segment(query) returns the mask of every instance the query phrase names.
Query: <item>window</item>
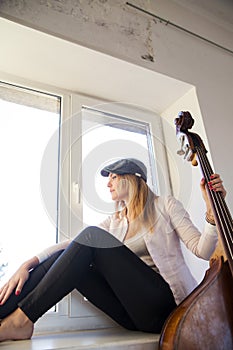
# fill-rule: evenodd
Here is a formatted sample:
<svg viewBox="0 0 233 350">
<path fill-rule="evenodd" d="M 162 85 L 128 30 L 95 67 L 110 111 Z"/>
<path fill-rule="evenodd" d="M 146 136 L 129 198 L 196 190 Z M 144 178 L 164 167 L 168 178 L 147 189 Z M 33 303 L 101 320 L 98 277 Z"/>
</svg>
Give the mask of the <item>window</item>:
<svg viewBox="0 0 233 350">
<path fill-rule="evenodd" d="M 169 182 L 165 175 L 166 159 L 164 152 L 160 118 L 154 113 L 127 106 L 100 104 L 100 101 L 77 95 L 66 95 L 62 93 L 62 122 L 60 126 L 60 97 L 2 84 L 0 88 L 0 110 L 3 111 L 2 106 L 7 105 L 15 108 L 1 114 L 0 147 L 2 165 L 0 179 L 1 191 L 6 191 L 0 200 L 2 216 L 6 216 L 1 228 L 7 235 L 1 235 L 0 256 L 0 275 L 10 273 L 10 264 L 13 271 L 18 263 L 49 245 L 77 234 L 84 225 L 97 224 L 111 212 L 113 207 L 106 185 L 106 178 L 100 177 L 100 169 L 107 163 L 123 157 L 133 157 L 141 159 L 148 167 L 148 183 L 157 194 L 163 191 L 163 185 Z M 56 305 L 56 312 L 48 312 L 36 323 L 36 332 L 45 332 L 63 330 L 111 327 L 111 323 L 105 315 L 94 307 L 78 293 L 74 291 Z M 13 244 L 15 249 L 14 253 L 10 256 Z M 99 109 L 88 106 L 98 105 Z"/>
<path fill-rule="evenodd" d="M 0 269 L 1 284 L 13 273 L 20 263 L 46 247 L 56 242 L 57 236 L 57 203 L 59 139 L 60 109 L 60 98 L 46 94 L 1 83 L 0 88 L 0 157 L 1 161 L 0 184 L 1 235 L 0 242 Z M 55 147 L 51 156 L 53 160 L 47 172 L 53 181 L 53 190 L 54 196 L 51 200 L 49 209 L 44 199 L 43 178 L 47 175 L 42 172 L 41 166 L 46 148 L 52 136 L 55 140 Z"/>
</svg>

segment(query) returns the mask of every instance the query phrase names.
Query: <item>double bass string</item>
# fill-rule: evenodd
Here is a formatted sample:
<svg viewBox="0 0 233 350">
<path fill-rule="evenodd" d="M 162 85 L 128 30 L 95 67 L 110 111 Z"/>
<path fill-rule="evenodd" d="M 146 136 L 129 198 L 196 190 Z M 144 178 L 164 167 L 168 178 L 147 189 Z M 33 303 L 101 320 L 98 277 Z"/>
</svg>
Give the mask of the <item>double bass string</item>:
<svg viewBox="0 0 233 350">
<path fill-rule="evenodd" d="M 226 205 L 224 198 L 223 198 L 221 193 L 217 193 L 211 191 L 210 194 L 216 206 L 216 209 L 218 209 L 220 217 L 225 223 L 228 228 L 229 229 L 227 230 L 232 232 L 233 228 L 233 224 L 232 220 L 231 215 Z M 206 181 L 210 181 L 210 176 L 213 172 L 213 171 L 209 163 L 205 153 L 200 149 L 198 149 L 199 151 L 200 160 L 202 161 L 203 169 L 205 173 Z M 222 215 L 223 213 L 225 217 Z M 232 238 L 231 236 L 231 240 L 232 242 Z"/>
<path fill-rule="evenodd" d="M 233 231 L 233 223 L 231 215 L 223 197 L 221 193 L 217 193 L 213 192 L 213 196 L 216 197 L 217 202 L 218 200 L 219 209 L 221 206 L 222 212 L 223 210 L 226 218 L 227 218 L 226 223 L 228 226 L 228 230 L 231 234 Z M 213 171 L 207 158 L 205 152 L 202 152 L 204 151 L 200 149 L 200 151 L 203 161 L 204 167 L 205 165 L 207 176 L 209 177 L 205 180 L 209 181 L 210 180 L 210 176 L 213 172 Z M 233 239 L 232 235 L 230 235 L 231 241 L 233 241 Z"/>
<path fill-rule="evenodd" d="M 233 229 L 233 225 L 231 216 L 224 199 L 221 193 L 217 193 L 212 191 L 208 191 L 211 197 L 214 204 L 215 204 L 214 209 L 216 210 L 217 218 L 218 221 L 222 230 L 221 230 L 224 235 L 225 239 L 226 244 L 227 242 L 228 249 L 231 259 L 233 259 L 232 233 Z M 202 170 L 205 178 L 207 182 L 210 181 L 210 176 L 213 172 L 205 153 L 200 147 L 196 147 L 197 152 L 199 160 L 201 164 Z"/>
</svg>

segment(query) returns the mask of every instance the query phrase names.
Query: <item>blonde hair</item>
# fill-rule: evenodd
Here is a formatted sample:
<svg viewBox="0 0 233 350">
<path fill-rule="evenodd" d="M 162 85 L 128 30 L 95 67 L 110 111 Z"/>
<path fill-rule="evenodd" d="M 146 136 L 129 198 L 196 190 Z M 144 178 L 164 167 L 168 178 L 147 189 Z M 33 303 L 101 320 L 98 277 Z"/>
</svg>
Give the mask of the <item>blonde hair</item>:
<svg viewBox="0 0 233 350">
<path fill-rule="evenodd" d="M 154 201 L 157 196 L 149 187 L 144 180 L 140 177 L 129 174 L 124 175 L 117 175 L 124 181 L 120 181 L 120 186 L 128 191 L 129 197 L 129 201 L 126 208 L 126 204 L 124 201 L 116 202 L 116 217 L 119 218 L 120 214 L 127 217 L 127 213 L 130 212 L 130 218 L 135 222 L 138 227 L 145 226 L 151 233 L 154 227 L 156 211 L 155 210 L 155 205 Z"/>
</svg>

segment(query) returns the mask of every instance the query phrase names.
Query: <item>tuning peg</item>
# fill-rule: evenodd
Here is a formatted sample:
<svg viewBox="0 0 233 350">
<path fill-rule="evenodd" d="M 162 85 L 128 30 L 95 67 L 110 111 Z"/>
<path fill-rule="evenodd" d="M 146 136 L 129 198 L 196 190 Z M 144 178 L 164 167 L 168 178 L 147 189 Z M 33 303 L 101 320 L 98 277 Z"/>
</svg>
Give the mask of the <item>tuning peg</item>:
<svg viewBox="0 0 233 350">
<path fill-rule="evenodd" d="M 186 153 L 182 150 L 184 149 L 181 149 L 177 151 L 177 154 L 181 156 L 185 154 Z"/>
<path fill-rule="evenodd" d="M 180 155 L 184 155 L 185 153 L 184 149 L 183 151 L 184 141 L 184 136 L 182 135 L 179 139 L 181 146 L 180 150 L 177 151 L 177 154 Z"/>
<path fill-rule="evenodd" d="M 184 159 L 188 158 L 187 159 L 189 162 L 190 160 L 190 158 L 192 154 L 192 151 L 191 151 L 189 146 L 187 144 L 185 147 L 184 155 Z"/>
<path fill-rule="evenodd" d="M 193 157 L 191 162 L 193 166 L 197 166 L 198 164 L 197 160 L 196 159 L 196 154 L 197 153 L 193 154 Z"/>
</svg>

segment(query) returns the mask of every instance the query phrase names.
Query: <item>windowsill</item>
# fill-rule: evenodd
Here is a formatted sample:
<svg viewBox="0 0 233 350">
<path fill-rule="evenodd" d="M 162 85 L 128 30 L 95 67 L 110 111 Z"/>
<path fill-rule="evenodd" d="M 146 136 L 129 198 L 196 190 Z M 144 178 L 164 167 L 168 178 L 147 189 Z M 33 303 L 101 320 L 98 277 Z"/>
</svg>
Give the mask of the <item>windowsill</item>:
<svg viewBox="0 0 233 350">
<path fill-rule="evenodd" d="M 48 349 L 52 350 L 59 349 L 67 350 L 90 349 L 88 350 L 96 349 L 127 350 L 125 349 L 144 350 L 156 350 L 158 346 L 159 336 L 158 334 L 152 334 L 148 333 L 127 331 L 127 330 L 120 328 L 113 328 L 107 329 L 60 333 L 55 333 L 44 335 L 34 335 L 31 340 L 16 342 L 7 342 L 1 344 L 5 344 L 8 350 L 35 350 Z"/>
</svg>

